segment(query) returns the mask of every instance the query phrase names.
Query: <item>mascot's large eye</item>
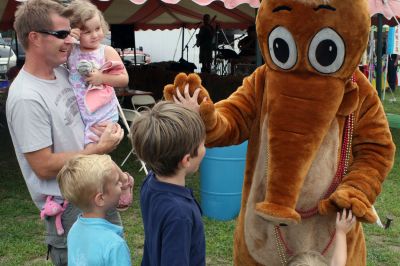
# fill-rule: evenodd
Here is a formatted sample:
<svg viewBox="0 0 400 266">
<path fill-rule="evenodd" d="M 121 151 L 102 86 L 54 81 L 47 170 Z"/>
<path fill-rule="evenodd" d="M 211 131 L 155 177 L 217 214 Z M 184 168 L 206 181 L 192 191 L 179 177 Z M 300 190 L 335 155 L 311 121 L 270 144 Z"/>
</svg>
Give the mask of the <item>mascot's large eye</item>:
<svg viewBox="0 0 400 266">
<path fill-rule="evenodd" d="M 345 46 L 343 40 L 333 29 L 329 28 L 324 28 L 317 33 L 311 41 L 308 54 L 311 65 L 318 71 L 322 73 L 327 74 L 334 73 L 340 69 L 344 62 L 345 50 Z"/>
<path fill-rule="evenodd" d="M 292 68 L 296 64 L 297 60 L 297 49 L 296 44 L 292 35 L 287 29 L 281 26 L 278 26 L 271 32 L 268 38 L 269 51 L 271 56 L 272 61 L 279 67 L 285 70 Z"/>
</svg>

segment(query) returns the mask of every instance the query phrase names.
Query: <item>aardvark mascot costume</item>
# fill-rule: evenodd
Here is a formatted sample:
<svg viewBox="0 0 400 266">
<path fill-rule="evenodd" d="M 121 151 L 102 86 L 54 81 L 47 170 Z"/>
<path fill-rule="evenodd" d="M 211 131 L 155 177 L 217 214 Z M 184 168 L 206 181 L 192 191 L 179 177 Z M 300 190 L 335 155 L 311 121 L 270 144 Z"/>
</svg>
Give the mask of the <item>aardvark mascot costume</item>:
<svg viewBox="0 0 400 266">
<path fill-rule="evenodd" d="M 200 104 L 200 114 L 206 125 L 208 147 L 233 145 L 248 140 L 248 149 L 241 207 L 234 238 L 234 265 L 283 265 L 288 257 L 299 252 L 313 250 L 321 253 L 329 260 L 333 252 L 336 210 L 351 209 L 358 221 L 347 237 L 348 250 L 347 265 L 361 266 L 366 264 L 366 248 L 361 222 L 374 223 L 377 219 L 372 206 L 381 190 L 382 183 L 392 166 L 395 149 L 384 111 L 377 93 L 357 67 L 368 40 L 370 21 L 367 0 L 263 0 L 259 9 L 256 21 L 258 40 L 265 64 L 255 70 L 229 98 L 214 104 L 197 75 L 179 74 L 175 79 L 175 84 L 167 85 L 164 90 L 165 99 L 170 100 L 178 87 L 183 94 L 184 84 L 189 84 L 190 95 L 197 87 L 202 88 L 198 100 Z"/>
</svg>

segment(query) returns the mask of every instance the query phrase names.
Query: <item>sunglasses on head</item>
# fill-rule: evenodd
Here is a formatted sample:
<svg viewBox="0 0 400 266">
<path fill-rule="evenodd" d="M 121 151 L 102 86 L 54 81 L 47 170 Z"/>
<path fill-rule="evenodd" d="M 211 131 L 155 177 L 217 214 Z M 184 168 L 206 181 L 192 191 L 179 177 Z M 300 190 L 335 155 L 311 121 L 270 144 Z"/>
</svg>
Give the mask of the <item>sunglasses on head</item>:
<svg viewBox="0 0 400 266">
<path fill-rule="evenodd" d="M 36 32 L 53 36 L 59 39 L 64 39 L 68 37 L 70 35 L 71 31 L 67 30 L 52 31 L 44 30 L 38 30 Z"/>
</svg>

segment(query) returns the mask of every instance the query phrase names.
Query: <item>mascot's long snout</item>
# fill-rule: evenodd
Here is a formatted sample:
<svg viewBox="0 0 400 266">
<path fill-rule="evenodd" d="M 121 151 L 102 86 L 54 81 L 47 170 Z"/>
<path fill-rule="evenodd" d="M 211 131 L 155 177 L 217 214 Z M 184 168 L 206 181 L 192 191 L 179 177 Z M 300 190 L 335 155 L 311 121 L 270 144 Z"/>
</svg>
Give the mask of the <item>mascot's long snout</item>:
<svg viewBox="0 0 400 266">
<path fill-rule="evenodd" d="M 266 219 L 278 223 L 290 224 L 299 222 L 301 218 L 295 209 L 304 180 L 310 168 L 312 162 L 337 112 L 342 101 L 345 90 L 344 82 L 338 78 L 323 76 L 319 78 L 300 77 L 296 75 L 288 78 L 289 73 L 271 71 L 267 81 L 268 135 L 268 159 L 265 177 L 267 181 L 265 200 L 256 204 L 256 212 Z"/>
</svg>

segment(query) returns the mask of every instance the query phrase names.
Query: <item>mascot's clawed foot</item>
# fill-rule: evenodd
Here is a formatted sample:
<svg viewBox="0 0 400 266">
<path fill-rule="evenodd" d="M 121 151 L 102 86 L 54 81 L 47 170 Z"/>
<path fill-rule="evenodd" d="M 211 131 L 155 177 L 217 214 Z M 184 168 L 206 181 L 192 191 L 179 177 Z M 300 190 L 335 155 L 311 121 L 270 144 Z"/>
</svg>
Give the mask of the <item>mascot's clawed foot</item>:
<svg viewBox="0 0 400 266">
<path fill-rule="evenodd" d="M 325 215 L 329 213 L 333 213 L 339 211 L 343 209 L 350 209 L 359 221 L 370 223 L 376 223 L 377 217 L 374 212 L 371 204 L 365 194 L 359 190 L 351 186 L 343 185 L 338 188 L 334 193 L 332 193 L 328 199 L 321 200 L 318 207 L 320 215 Z"/>
<path fill-rule="evenodd" d="M 278 225 L 285 225 L 296 224 L 301 221 L 301 216 L 293 209 L 286 206 L 284 206 L 269 202 L 261 202 L 256 204 L 256 213 L 260 216 L 266 220 L 271 221 L 273 224 Z"/>
</svg>

